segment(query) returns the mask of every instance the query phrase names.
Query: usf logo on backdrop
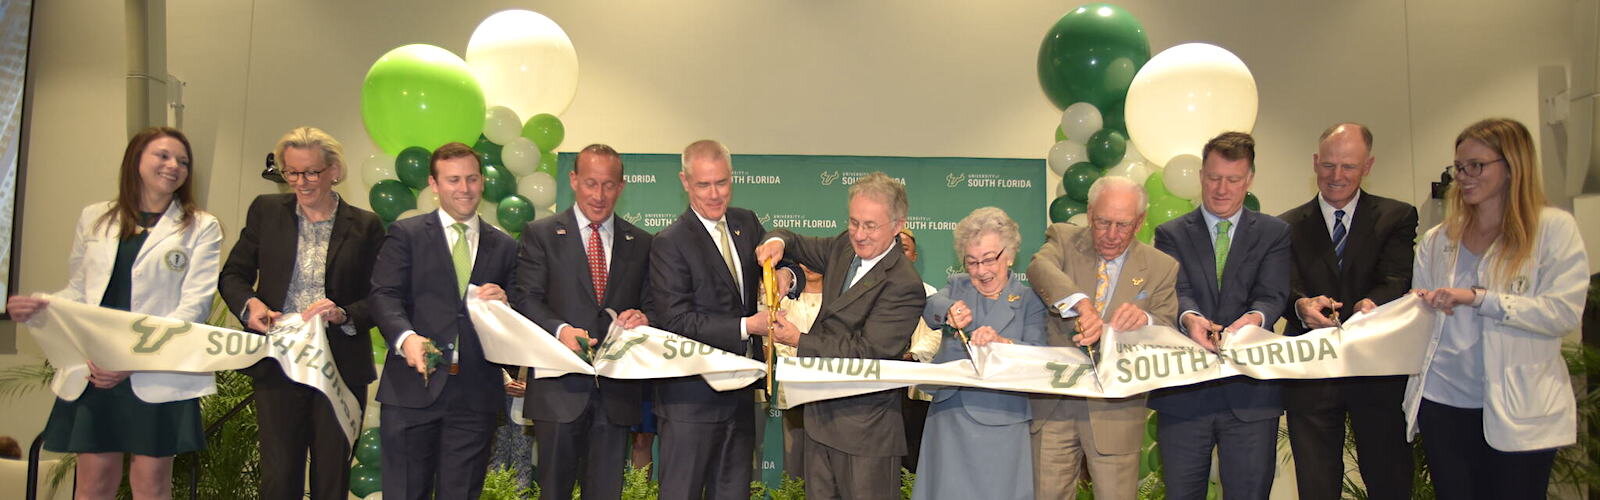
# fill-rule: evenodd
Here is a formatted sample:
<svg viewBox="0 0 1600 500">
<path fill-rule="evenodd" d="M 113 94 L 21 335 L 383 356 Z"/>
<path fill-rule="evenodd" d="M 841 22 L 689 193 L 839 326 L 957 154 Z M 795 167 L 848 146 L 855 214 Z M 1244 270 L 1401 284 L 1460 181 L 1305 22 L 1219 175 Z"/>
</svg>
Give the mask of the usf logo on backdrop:
<svg viewBox="0 0 1600 500">
<path fill-rule="evenodd" d="M 840 178 L 840 171 L 822 171 L 819 175 L 821 185 L 826 186 L 831 185 Z"/>
<path fill-rule="evenodd" d="M 966 178 L 965 174 L 952 173 L 946 174 L 945 178 L 948 188 L 954 188 L 960 185 Z"/>
<path fill-rule="evenodd" d="M 186 321 L 175 324 L 163 324 L 160 319 L 149 316 L 142 316 L 130 325 L 131 331 L 137 335 L 138 339 L 131 349 L 132 353 L 143 354 L 149 354 L 159 352 L 166 343 L 176 336 L 188 333 L 193 327 L 192 323 Z"/>
</svg>

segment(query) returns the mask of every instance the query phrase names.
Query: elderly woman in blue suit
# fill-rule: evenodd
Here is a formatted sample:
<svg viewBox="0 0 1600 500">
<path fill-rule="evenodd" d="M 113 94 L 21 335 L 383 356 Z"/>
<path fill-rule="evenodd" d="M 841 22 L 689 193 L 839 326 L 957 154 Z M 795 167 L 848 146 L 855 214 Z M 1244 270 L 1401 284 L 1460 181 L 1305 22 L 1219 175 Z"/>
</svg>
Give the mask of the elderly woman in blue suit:
<svg viewBox="0 0 1600 500">
<path fill-rule="evenodd" d="M 977 388 L 935 387 L 924 431 L 913 499 L 978 499 L 991 500 L 1030 499 L 1034 498 L 1029 427 L 1031 415 L 1026 394 Z M 1041 299 L 1010 270 L 1021 240 L 1017 223 L 998 208 L 983 206 L 960 221 L 955 230 L 955 245 L 968 273 L 952 275 L 946 287 L 928 299 L 923 318 L 929 326 L 945 330 L 935 364 L 970 358 L 970 353 L 953 332 L 963 330 L 974 347 L 994 343 L 1041 345 L 1045 342 L 1045 307 Z"/>
</svg>

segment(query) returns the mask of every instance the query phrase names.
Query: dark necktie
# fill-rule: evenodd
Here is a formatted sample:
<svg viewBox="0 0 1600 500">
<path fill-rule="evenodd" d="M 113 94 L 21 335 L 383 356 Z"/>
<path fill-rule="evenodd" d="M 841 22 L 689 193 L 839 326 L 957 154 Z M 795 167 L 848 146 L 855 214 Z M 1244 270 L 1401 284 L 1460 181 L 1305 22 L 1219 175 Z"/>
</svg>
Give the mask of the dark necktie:
<svg viewBox="0 0 1600 500">
<path fill-rule="evenodd" d="M 601 223 L 593 223 L 589 224 L 590 231 L 586 251 L 589 268 L 593 281 L 596 303 L 603 305 L 607 286 L 608 275 L 606 259 L 600 233 Z"/>
<path fill-rule="evenodd" d="M 1347 228 L 1343 222 L 1345 215 L 1345 210 L 1335 210 L 1334 215 L 1335 219 L 1332 232 L 1332 238 L 1335 248 L 1336 257 L 1338 258 L 1340 268 L 1342 268 L 1342 255 L 1346 245 Z"/>
<path fill-rule="evenodd" d="M 854 257 L 845 277 L 840 293 L 841 296 L 850 289 L 855 276 L 862 264 L 862 260 L 858 257 Z"/>
</svg>

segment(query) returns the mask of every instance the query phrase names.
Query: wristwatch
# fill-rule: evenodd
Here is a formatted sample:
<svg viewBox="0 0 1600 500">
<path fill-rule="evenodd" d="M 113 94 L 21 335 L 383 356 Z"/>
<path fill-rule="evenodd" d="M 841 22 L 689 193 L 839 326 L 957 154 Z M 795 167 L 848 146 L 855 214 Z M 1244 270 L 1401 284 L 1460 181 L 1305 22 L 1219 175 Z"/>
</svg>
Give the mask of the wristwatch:
<svg viewBox="0 0 1600 500">
<path fill-rule="evenodd" d="M 1480 307 L 1485 299 L 1487 291 L 1484 287 L 1478 286 L 1473 286 L 1471 289 L 1474 294 L 1473 300 L 1471 304 L 1472 307 Z"/>
</svg>

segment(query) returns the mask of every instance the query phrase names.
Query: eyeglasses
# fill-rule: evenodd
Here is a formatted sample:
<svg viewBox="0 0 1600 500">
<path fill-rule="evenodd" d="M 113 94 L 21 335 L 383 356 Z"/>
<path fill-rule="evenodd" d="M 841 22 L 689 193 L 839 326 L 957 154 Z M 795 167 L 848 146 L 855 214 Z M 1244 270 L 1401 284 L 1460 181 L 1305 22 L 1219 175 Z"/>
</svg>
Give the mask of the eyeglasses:
<svg viewBox="0 0 1600 500">
<path fill-rule="evenodd" d="M 1114 227 L 1120 232 L 1126 232 L 1132 230 L 1136 225 L 1138 221 L 1118 222 L 1114 222 L 1110 220 L 1096 217 L 1091 220 L 1091 224 L 1095 230 L 1105 231 Z"/>
<path fill-rule="evenodd" d="M 1504 157 L 1486 162 L 1472 161 L 1464 164 L 1458 162 L 1446 167 L 1449 172 L 1453 175 L 1458 176 L 1462 175 L 1474 177 L 1480 175 L 1486 166 L 1498 162 L 1505 162 Z"/>
<path fill-rule="evenodd" d="M 279 172 L 285 180 L 292 181 L 302 179 L 302 178 L 308 181 L 314 181 L 318 180 L 320 176 L 326 169 L 320 170 L 292 171 L 284 170 Z"/>
<path fill-rule="evenodd" d="M 965 268 L 969 270 L 977 268 L 981 266 L 985 267 L 994 265 L 998 262 L 1004 254 L 1007 248 L 1003 248 L 992 257 L 980 260 L 964 259 L 963 262 Z"/>
<path fill-rule="evenodd" d="M 875 233 L 890 226 L 890 224 L 880 224 L 875 221 L 870 221 L 862 222 L 852 219 L 847 222 L 849 229 L 857 231 L 861 231 L 869 233 Z M 893 221 L 891 220 L 891 225 Z"/>
</svg>

